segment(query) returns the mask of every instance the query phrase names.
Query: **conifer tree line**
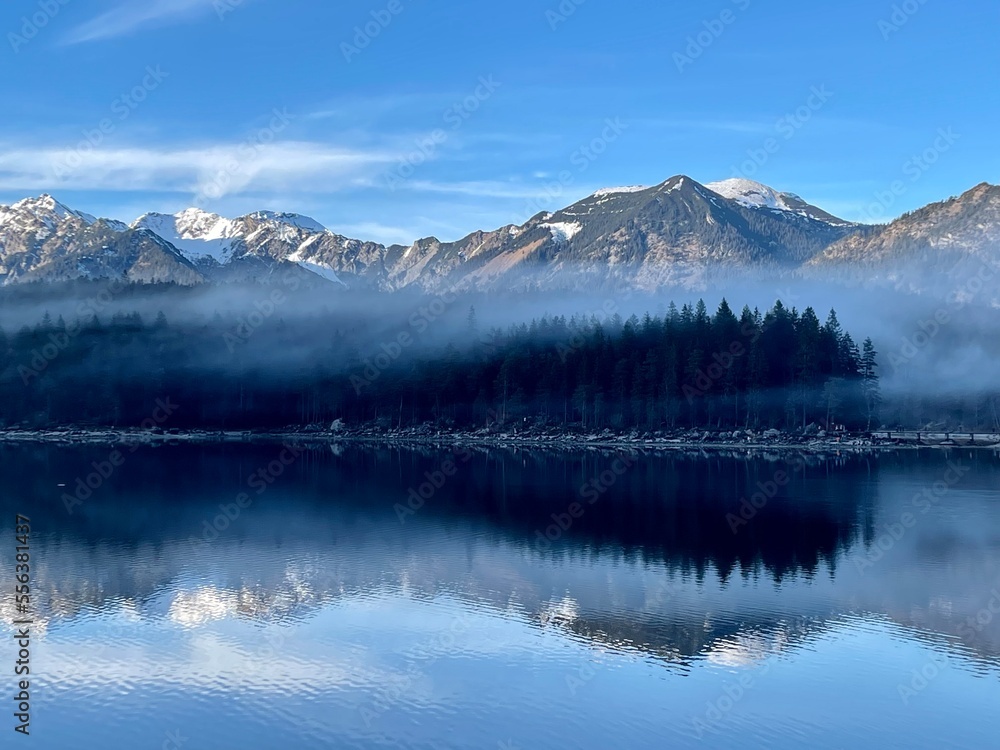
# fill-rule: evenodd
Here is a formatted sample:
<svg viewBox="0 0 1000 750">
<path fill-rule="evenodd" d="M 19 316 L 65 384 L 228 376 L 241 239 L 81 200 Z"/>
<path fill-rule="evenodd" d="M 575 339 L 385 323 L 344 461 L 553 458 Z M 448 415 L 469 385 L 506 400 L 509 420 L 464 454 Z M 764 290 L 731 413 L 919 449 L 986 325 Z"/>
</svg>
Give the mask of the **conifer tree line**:
<svg viewBox="0 0 1000 750">
<path fill-rule="evenodd" d="M 422 346 L 333 313 L 316 313 L 309 319 L 286 322 L 278 315 L 251 330 L 235 316 L 219 314 L 198 322 L 172 322 L 164 312 L 146 318 L 134 313 L 67 321 L 47 314 L 38 323 L 10 331 L 0 328 L 0 425 L 33 428 L 73 425 L 136 426 L 148 418 L 158 399 L 167 398 L 179 406 L 165 428 L 274 429 L 293 425 L 366 424 L 401 427 L 430 423 L 458 428 L 531 425 L 573 426 L 586 430 L 750 429 L 807 427 L 863 429 L 879 426 L 882 408 L 876 348 L 868 338 L 859 347 L 832 310 L 823 323 L 811 307 L 799 312 L 778 302 L 765 313 L 745 307 L 737 316 L 724 299 L 712 314 L 703 302 L 641 317 L 545 317 L 503 329 L 480 330 L 474 307 L 448 341 Z"/>
</svg>

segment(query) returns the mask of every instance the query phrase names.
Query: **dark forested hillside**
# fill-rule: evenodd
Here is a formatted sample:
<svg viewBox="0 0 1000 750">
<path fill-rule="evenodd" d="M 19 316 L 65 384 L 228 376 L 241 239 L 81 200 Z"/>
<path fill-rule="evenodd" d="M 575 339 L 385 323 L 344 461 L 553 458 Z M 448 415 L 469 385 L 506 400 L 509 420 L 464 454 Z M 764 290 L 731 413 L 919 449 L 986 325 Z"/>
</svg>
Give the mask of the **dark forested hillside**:
<svg viewBox="0 0 1000 750">
<path fill-rule="evenodd" d="M 272 429 L 295 425 L 366 424 L 400 427 L 431 423 L 446 427 L 540 424 L 590 430 L 629 430 L 844 427 L 852 429 L 937 424 L 991 430 L 997 426 L 996 392 L 953 397 L 880 387 L 878 352 L 869 338 L 860 343 L 841 327 L 833 311 L 822 321 L 810 307 L 800 312 L 778 302 L 765 313 L 745 306 L 738 314 L 724 300 L 713 313 L 703 304 L 664 307 L 658 316 L 623 318 L 609 310 L 587 317 L 546 316 L 500 329 L 480 325 L 474 303 L 493 314 L 516 302 L 479 297 L 423 297 L 376 305 L 362 298 L 330 311 L 306 296 L 296 277 L 289 284 L 230 291 L 223 311 L 213 311 L 218 298 L 196 289 L 152 288 L 133 298 L 131 285 L 116 291 L 116 305 L 68 301 L 88 290 L 67 287 L 53 314 L 36 312 L 26 326 L 24 306 L 39 311 L 38 290 L 25 286 L 0 304 L 0 308 L 0 427 L 44 428 L 69 425 L 140 426 L 162 398 L 177 406 L 165 428 Z"/>
<path fill-rule="evenodd" d="M 349 424 L 379 420 L 392 426 L 432 422 L 457 426 L 481 426 L 491 422 L 519 423 L 526 419 L 598 429 L 700 427 L 802 427 L 810 423 L 862 427 L 878 422 L 880 402 L 875 349 L 868 340 L 860 348 L 831 313 L 823 324 L 810 307 L 800 313 L 779 303 L 764 314 L 745 307 L 738 316 L 725 301 L 711 315 L 703 304 L 670 308 L 663 316 L 588 318 L 546 317 L 502 330 L 480 330 L 473 307 L 459 332 L 432 348 L 421 342 L 419 319 L 390 332 L 344 314 L 324 313 L 289 321 L 267 314 L 266 298 L 259 312 L 240 317 L 219 313 L 198 322 L 172 322 L 166 313 L 95 315 L 69 321 L 48 315 L 34 325 L 0 331 L 0 420 L 5 426 L 140 425 L 161 398 L 178 405 L 168 426 L 242 429 L 328 423 L 339 418 Z"/>
</svg>

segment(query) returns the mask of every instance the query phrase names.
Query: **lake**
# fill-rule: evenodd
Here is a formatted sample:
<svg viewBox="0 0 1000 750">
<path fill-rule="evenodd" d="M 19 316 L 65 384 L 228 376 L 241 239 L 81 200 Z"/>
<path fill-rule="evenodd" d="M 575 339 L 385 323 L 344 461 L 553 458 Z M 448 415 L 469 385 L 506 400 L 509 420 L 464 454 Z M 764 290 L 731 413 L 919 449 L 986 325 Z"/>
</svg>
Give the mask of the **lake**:
<svg viewBox="0 0 1000 750">
<path fill-rule="evenodd" d="M 187 750 L 241 748 L 524 748 L 982 748 L 998 746 L 995 719 L 1000 701 L 1000 460 L 994 452 L 963 450 L 816 456 L 604 451 L 569 453 L 482 449 L 251 445 L 128 447 L 1 446 L 0 607 L 5 735 L 15 727 L 15 555 L 15 514 L 30 517 L 31 625 L 30 738 L 24 746 Z"/>
</svg>

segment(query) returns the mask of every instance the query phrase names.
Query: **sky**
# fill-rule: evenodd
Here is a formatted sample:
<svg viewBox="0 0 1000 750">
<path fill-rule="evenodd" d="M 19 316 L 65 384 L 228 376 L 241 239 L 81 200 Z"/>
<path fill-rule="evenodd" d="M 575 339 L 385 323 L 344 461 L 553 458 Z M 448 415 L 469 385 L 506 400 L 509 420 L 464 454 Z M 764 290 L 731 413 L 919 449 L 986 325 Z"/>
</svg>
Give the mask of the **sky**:
<svg viewBox="0 0 1000 750">
<path fill-rule="evenodd" d="M 415 0 L 8 0 L 0 11 L 4 127 L 0 131 L 0 203 L 48 192 L 70 207 L 127 222 L 149 211 L 175 212 L 194 205 L 230 217 L 262 209 L 303 213 L 337 232 L 366 240 L 407 244 L 421 236 L 453 241 L 474 230 L 521 223 L 539 211 L 560 209 L 604 186 L 656 185 L 680 173 L 705 183 L 740 175 L 788 191 L 848 220 L 880 221 L 1000 178 L 1000 151 L 995 147 L 1000 102 L 993 79 L 1000 66 L 1000 47 L 995 38 L 1000 6 L 988 0 L 948 3 L 939 0 L 802 2 L 750 0 L 672 3 L 625 0 L 508 0 L 502 4 Z"/>
</svg>

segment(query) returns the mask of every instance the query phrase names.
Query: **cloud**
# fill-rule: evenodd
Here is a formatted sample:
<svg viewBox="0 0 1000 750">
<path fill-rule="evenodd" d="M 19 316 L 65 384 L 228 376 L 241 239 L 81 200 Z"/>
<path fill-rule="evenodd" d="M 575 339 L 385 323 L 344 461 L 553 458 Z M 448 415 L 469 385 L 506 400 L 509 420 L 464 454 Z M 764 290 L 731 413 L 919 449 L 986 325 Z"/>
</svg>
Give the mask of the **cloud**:
<svg viewBox="0 0 1000 750">
<path fill-rule="evenodd" d="M 212 0 L 147 0 L 143 2 L 127 1 L 114 8 L 90 19 L 69 32 L 62 42 L 66 44 L 76 44 L 103 40 L 127 35 L 142 29 L 182 22 L 211 12 L 218 13 Z"/>
<path fill-rule="evenodd" d="M 229 143 L 195 147 L 153 149 L 136 147 L 80 150 L 47 147 L 6 149 L 0 146 L 0 189 L 11 191 L 88 190 L 178 192 L 215 199 L 256 189 L 334 192 L 362 184 L 399 159 L 399 154 L 385 149 L 346 148 L 305 141 L 286 141 L 272 144 Z"/>
<path fill-rule="evenodd" d="M 438 182 L 424 180 L 406 180 L 399 183 L 398 188 L 417 192 L 434 193 L 475 197 L 514 199 L 531 199 L 538 198 L 547 194 L 547 189 L 545 185 L 527 185 L 519 183 L 490 181 Z"/>
</svg>

